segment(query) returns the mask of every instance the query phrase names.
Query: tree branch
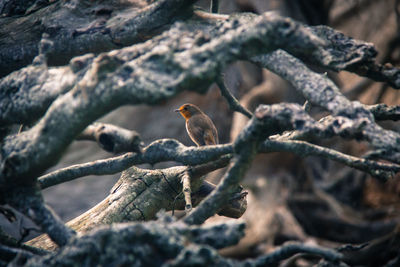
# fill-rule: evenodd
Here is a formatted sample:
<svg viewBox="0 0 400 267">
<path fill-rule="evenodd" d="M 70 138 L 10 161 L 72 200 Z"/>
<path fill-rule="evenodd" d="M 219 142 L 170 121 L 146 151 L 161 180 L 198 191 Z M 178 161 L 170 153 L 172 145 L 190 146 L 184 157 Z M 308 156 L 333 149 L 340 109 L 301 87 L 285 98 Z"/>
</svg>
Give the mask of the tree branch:
<svg viewBox="0 0 400 267">
<path fill-rule="evenodd" d="M 236 222 L 204 227 L 205 226 L 189 226 L 180 222 L 174 222 L 172 218 L 163 216 L 159 220 L 142 223 L 129 223 L 103 227 L 93 231 L 80 238 L 75 240 L 57 252 L 44 257 L 35 257 L 28 262 L 27 266 L 34 266 L 53 265 L 58 262 L 79 263 L 76 255 L 76 251 L 85 256 L 85 264 L 90 265 L 106 262 L 111 265 L 129 265 L 136 264 L 146 266 L 168 262 L 168 266 L 218 265 L 235 266 L 257 266 L 274 265 L 298 253 L 305 253 L 321 257 L 333 263 L 337 263 L 342 259 L 342 255 L 335 251 L 314 246 L 307 246 L 299 244 L 288 244 L 271 253 L 252 260 L 241 261 L 225 258 L 219 255 L 215 249 L 219 249 L 237 243 L 244 234 L 244 225 Z M 128 254 L 133 257 L 120 257 Z M 125 246 L 128 241 L 131 246 Z"/>
<path fill-rule="evenodd" d="M 211 1 L 210 6 L 210 13 L 218 13 L 219 5 L 219 0 L 209 0 Z"/>
<path fill-rule="evenodd" d="M 335 123 L 344 126 L 348 123 L 356 127 L 357 139 L 367 140 L 374 148 L 384 151 L 381 156 L 388 160 L 398 163 L 399 154 L 400 134 L 389 130 L 384 129 L 375 123 L 373 116 L 370 111 L 357 101 L 350 102 L 345 96 L 344 97 L 334 83 L 327 78 L 326 75 L 314 73 L 310 70 L 300 61 L 282 50 L 279 50 L 272 53 L 261 56 L 253 57 L 252 61 L 271 70 L 288 81 L 298 90 L 303 94 L 305 98 L 315 105 L 320 106 L 328 110 L 337 117 L 333 119 Z M 339 116 L 348 117 L 343 121 L 339 121 Z M 297 75 L 300 71 L 303 75 Z"/>
<path fill-rule="evenodd" d="M 96 141 L 100 147 L 109 152 L 115 153 L 128 152 L 141 152 L 141 140 L 139 135 L 137 132 L 125 129 L 111 124 L 99 123 L 98 122 L 90 125 L 75 139 L 80 140 L 87 140 Z"/>
<path fill-rule="evenodd" d="M 247 109 L 241 105 L 240 105 L 239 101 L 235 98 L 226 86 L 226 85 L 223 79 L 222 75 L 221 75 L 217 77 L 216 82 L 221 91 L 221 95 L 225 98 L 229 105 L 231 109 L 231 110 L 236 111 L 241 113 L 249 118 L 253 117 L 252 116 L 252 113 Z"/>
<path fill-rule="evenodd" d="M 162 28 L 169 26 L 179 18 L 190 17 L 192 13 L 191 7 L 195 0 L 162 0 L 143 6 L 143 1 L 129 1 L 129 3 L 122 1 L 95 3 L 88 1 L 74 1 L 67 2 L 56 1 L 51 5 L 40 9 L 35 12 L 17 19 L 12 20 L 5 18 L 0 19 L 0 36 L 5 36 L 14 31 L 13 38 L 1 38 L 0 53 L 1 60 L 0 65 L 0 77 L 24 66 L 30 63 L 38 53 L 38 44 L 43 33 L 47 32 L 52 34 L 54 45 L 48 56 L 50 65 L 65 65 L 72 57 L 88 53 L 98 53 L 142 42 L 160 32 Z M 69 18 L 68 23 L 65 23 L 65 18 Z"/>
<path fill-rule="evenodd" d="M 261 144 L 259 152 L 282 152 L 282 151 L 294 153 L 302 157 L 306 157 L 311 155 L 329 159 L 338 162 L 342 163 L 348 166 L 368 173 L 372 176 L 382 181 L 387 181 L 387 179 L 393 177 L 395 173 L 400 172 L 400 166 L 396 164 L 391 164 L 383 163 L 347 155 L 331 149 L 322 147 L 302 141 L 285 141 L 267 140 Z"/>
<path fill-rule="evenodd" d="M 383 65 L 375 63 L 375 58 L 378 53 L 371 43 L 370 44 L 348 37 L 341 33 L 327 26 L 317 26 L 315 27 L 309 27 L 312 32 L 323 40 L 328 41 L 328 46 L 324 48 L 327 54 L 320 53 L 315 57 L 300 57 L 304 60 L 335 71 L 345 70 L 356 73 L 361 76 L 367 77 L 376 81 L 388 83 L 391 86 L 396 89 L 400 89 L 400 69 L 388 64 Z"/>
<path fill-rule="evenodd" d="M 12 190 L 11 194 L 14 194 L 11 201 L 8 204 L 15 208 L 28 217 L 36 224 L 41 228 L 43 232 L 47 233 L 54 242 L 60 246 L 64 246 L 71 238 L 75 236 L 75 232 L 66 226 L 56 214 L 52 211 L 50 207 L 46 206 L 43 201 L 40 191 L 37 191 L 36 188 L 28 187 L 23 187 L 21 186 L 16 189 Z"/>
<path fill-rule="evenodd" d="M 184 219 L 185 223 L 192 224 L 200 224 L 216 213 L 221 206 L 227 201 L 228 197 L 242 179 L 257 151 L 260 142 L 269 136 L 280 131 L 295 128 L 300 125 L 299 122 L 303 122 L 300 114 L 305 113 L 300 106 L 292 104 L 281 104 L 279 105 L 265 106 L 260 106 L 256 111 L 255 115 L 241 132 L 234 144 L 235 155 L 231 165 L 214 192 L 213 192 L 194 210 Z"/>
<path fill-rule="evenodd" d="M 191 179 L 193 205 L 197 205 L 201 200 L 214 190 L 215 185 L 207 182 L 203 182 L 204 175 L 217 169 L 224 167 L 229 163 L 230 157 L 225 156 L 220 159 L 200 165 L 189 167 L 175 167 L 159 170 L 149 170 L 132 167 L 122 173 L 121 177 L 111 190 L 110 195 L 97 205 L 88 211 L 67 223 L 68 226 L 81 233 L 86 232 L 100 225 L 129 221 L 148 220 L 154 218 L 157 212 L 161 209 L 169 210 L 174 209 L 185 209 L 185 203 L 183 199 L 176 199 L 182 190 L 182 177 L 185 172 L 190 173 Z M 237 187 L 237 190 L 229 196 L 229 200 L 218 213 L 220 215 L 236 218 L 240 217 L 245 212 L 247 205 L 246 198 L 247 192 L 243 192 L 241 187 Z M 42 235 L 28 242 L 28 244 L 46 249 L 55 249 L 55 245 L 46 236 Z"/>
<path fill-rule="evenodd" d="M 187 165 L 195 165 L 204 163 L 217 159 L 223 155 L 227 155 L 233 153 L 233 146 L 229 144 L 202 147 L 198 148 L 194 147 L 187 147 L 172 139 L 162 139 L 154 142 L 144 149 L 142 154 L 128 153 L 112 158 L 74 165 L 64 168 L 42 176 L 37 179 L 42 190 L 43 189 L 84 176 L 114 174 L 125 170 L 131 166 L 146 163 L 154 164 L 164 161 L 175 161 Z M 328 138 L 336 136 L 342 136 L 348 139 L 359 138 L 359 130 L 357 125 L 352 125 L 350 121 L 343 118 L 325 118 L 318 123 L 314 121 L 306 116 L 304 120 L 309 120 L 312 127 L 306 128 L 289 133 L 279 137 L 274 135 L 274 139 L 265 141 L 260 147 L 258 152 L 285 151 L 295 153 L 301 156 L 315 155 L 327 158 L 368 173 L 374 177 L 379 179 L 386 180 L 395 173 L 399 172 L 398 165 L 381 163 L 344 154 L 328 148 L 323 148 L 309 143 L 290 141 L 286 139 L 309 139 L 314 136 L 321 138 Z"/>
<path fill-rule="evenodd" d="M 153 104 L 171 97 L 177 94 L 191 84 L 196 84 L 196 90 L 202 91 L 216 78 L 216 74 L 227 64 L 240 57 L 271 51 L 279 47 L 284 47 L 295 54 L 300 49 L 310 51 L 323 44 L 300 25 L 289 20 L 270 14 L 266 14 L 257 18 L 250 24 L 243 25 L 235 20 L 224 22 L 223 28 L 227 29 L 226 33 L 210 41 L 200 34 L 200 36 L 184 26 L 178 25 L 142 46 L 127 47 L 118 51 L 102 54 L 95 58 L 81 80 L 76 84 L 72 90 L 61 96 L 51 105 L 46 114 L 37 125 L 17 136 L 6 138 L 1 151 L 2 155 L 0 183 L 11 182 L 13 177 L 23 177 L 21 181 L 30 182 L 56 161 L 71 141 L 89 124 L 100 116 L 121 105 L 142 103 Z M 163 66 L 173 66 L 175 71 L 166 70 Z M 166 37 L 170 46 L 165 45 L 164 41 Z M 40 149 L 44 143 L 47 149 Z M 19 151 L 24 146 L 23 153 Z M 199 38 L 203 40 L 200 44 Z M 182 50 L 187 47 L 191 49 Z M 28 158 L 33 160 L 24 160 Z"/>
<path fill-rule="evenodd" d="M 155 104 L 175 96 L 186 88 L 203 93 L 226 65 L 238 59 L 258 61 L 261 66 L 268 67 L 294 84 L 312 104 L 324 107 L 333 114 L 317 123 L 298 105 L 285 104 L 260 107 L 233 145 L 225 145 L 188 149 L 175 141 L 164 140 L 153 143 L 141 154 L 128 154 L 123 157 L 84 166 L 76 166 L 53 175 L 60 177 L 76 177 L 85 173 L 110 171 L 103 168 L 105 164 L 111 164 L 112 171 L 120 170 L 135 161 L 151 163 L 164 160 L 176 159 L 185 164 L 205 164 L 201 166 L 181 167 L 151 171 L 133 167 L 125 171 L 109 196 L 90 211 L 75 219 L 69 224 L 85 232 L 98 225 L 130 220 L 152 219 L 160 208 L 170 209 L 180 189 L 182 176 L 189 173 L 194 188 L 201 188 L 201 178 L 193 176 L 227 163 L 233 153 L 233 161 L 219 186 L 194 210 L 185 219 L 186 223 L 199 224 L 228 205 L 232 199 L 239 202 L 239 214 L 243 214 L 243 200 L 245 196 L 238 185 L 262 142 L 266 137 L 291 129 L 297 129 L 289 138 L 316 136 L 325 137 L 339 135 L 343 137 L 369 141 L 373 147 L 386 153 L 385 158 L 398 161 L 400 138 L 398 133 L 385 130 L 377 125 L 368 107 L 347 100 L 333 83 L 324 76 L 312 72 L 301 62 L 279 48 L 299 57 L 307 57 L 317 65 L 336 70 L 346 69 L 360 73 L 362 64 L 367 65 L 367 74 L 378 80 L 384 80 L 394 86 L 398 85 L 398 68 L 384 69 L 372 62 L 376 53 L 371 45 L 345 37 L 326 27 L 309 28 L 295 22 L 270 14 L 256 16 L 246 15 L 231 15 L 227 20 L 192 24 L 175 23 L 171 29 L 143 44 L 125 48 L 96 56 L 90 55 L 72 60 L 69 67 L 49 68 L 40 60 L 18 73 L 23 75 L 12 74 L 0 82 L 0 87 L 28 83 L 30 87 L 48 85 L 49 80 L 66 73 L 67 77 L 62 90 L 56 89 L 56 95 L 47 98 L 49 108 L 43 118 L 32 128 L 15 136 L 9 136 L 2 142 L 0 169 L 0 203 L 5 202 L 13 204 L 28 213 L 60 245 L 64 245 L 75 234 L 66 227 L 44 206 L 40 197 L 33 202 L 18 200 L 23 185 L 37 194 L 36 178 L 59 158 L 69 144 L 93 121 L 115 108 L 125 104 Z M 378 176 L 386 177 L 387 171 L 398 170 L 398 166 L 357 159 L 313 146 L 296 143 L 295 149 L 303 149 L 309 153 L 317 153 L 368 171 Z M 11 114 L 19 108 L 26 111 L 36 109 L 37 105 L 24 105 L 22 100 L 12 107 L 6 106 L 5 110 Z M 101 24 L 74 31 L 75 38 L 102 28 Z M 128 19 L 123 23 L 123 28 L 135 29 L 137 20 Z M 157 3 L 166 5 L 168 1 L 158 1 L 140 15 L 150 14 Z M 41 79 L 31 79 L 30 75 L 38 75 L 38 71 L 46 75 Z M 210 248 L 195 246 L 197 255 Z M 40 118 L 44 110 L 40 109 L 34 117 Z M 227 99 L 235 98 L 225 89 Z M 131 31 L 127 30 L 128 34 L 121 37 L 129 40 Z M 19 98 L 12 89 L 9 96 Z M 190 248 L 176 257 L 186 255 Z M 381 174 L 373 169 L 385 169 Z M 385 110 L 383 114 L 392 114 L 390 110 Z M 118 34 L 112 36 L 117 43 Z M 197 31 L 201 23 L 203 31 Z M 27 119 L 27 113 L 20 118 Z M 102 171 L 95 168 L 102 165 Z M 183 250 L 176 247 L 176 253 Z M 30 98 L 23 94 L 22 99 Z M 378 114 L 378 109 L 371 109 Z M 8 124 L 15 123 L 9 119 Z"/>
<path fill-rule="evenodd" d="M 273 252 L 264 256 L 261 256 L 253 260 L 246 260 L 243 264 L 249 264 L 253 266 L 269 266 L 274 265 L 285 259 L 287 259 L 299 253 L 304 253 L 321 257 L 329 261 L 334 263 L 338 263 L 343 257 L 340 253 L 330 249 L 323 248 L 311 246 L 307 246 L 302 244 L 287 244 Z"/>
<path fill-rule="evenodd" d="M 192 210 L 192 206 L 191 191 L 191 179 L 188 172 L 185 172 L 182 177 L 182 191 L 184 195 L 185 203 L 185 212 L 188 213 Z"/>
<path fill-rule="evenodd" d="M 162 139 L 153 142 L 143 150 L 142 154 L 129 153 L 119 156 L 107 159 L 94 161 L 88 163 L 73 165 L 42 176 L 37 179 L 42 190 L 43 189 L 68 181 L 81 177 L 91 175 L 99 175 L 114 174 L 125 170 L 131 166 L 146 163 L 153 164 L 164 161 L 175 161 L 187 165 L 196 165 L 215 160 L 222 156 L 233 152 L 232 146 L 228 144 L 222 145 L 199 147 L 186 147 L 179 142 L 173 139 Z"/>
<path fill-rule="evenodd" d="M 369 106 L 365 107 L 374 115 L 375 120 L 389 120 L 396 121 L 400 120 L 400 105 L 392 106 L 388 106 L 385 104 L 378 104 Z"/>
<path fill-rule="evenodd" d="M 31 258 L 35 255 L 34 254 L 28 251 L 21 249 L 12 247 L 8 247 L 1 244 L 0 245 L 0 263 L 2 263 L 2 260 L 9 262 L 13 259 L 14 259 L 18 257 L 21 262 L 27 261 L 26 260 Z"/>
</svg>

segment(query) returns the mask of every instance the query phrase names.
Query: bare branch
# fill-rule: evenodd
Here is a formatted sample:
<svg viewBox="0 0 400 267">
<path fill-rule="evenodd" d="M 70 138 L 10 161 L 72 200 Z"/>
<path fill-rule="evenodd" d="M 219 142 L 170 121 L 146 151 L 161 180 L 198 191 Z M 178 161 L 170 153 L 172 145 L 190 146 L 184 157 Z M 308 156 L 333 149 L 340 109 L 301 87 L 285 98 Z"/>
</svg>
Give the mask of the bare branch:
<svg viewBox="0 0 400 267">
<path fill-rule="evenodd" d="M 290 82 L 293 86 L 303 94 L 305 98 L 315 105 L 323 107 L 336 115 L 331 126 L 336 129 L 339 123 L 340 127 L 352 125 L 353 131 L 353 136 L 357 135 L 357 139 L 367 140 L 373 147 L 385 152 L 381 155 L 386 159 L 398 163 L 398 158 L 400 139 L 400 134 L 390 130 L 386 130 L 376 124 L 370 111 L 357 101 L 350 102 L 345 96 L 344 97 L 334 83 L 323 74 L 318 74 L 311 71 L 299 60 L 290 55 L 284 51 L 279 50 L 269 54 L 252 58 L 252 60 L 258 64 L 271 70 Z M 303 75 L 297 75 L 300 71 Z M 332 118 L 326 118 L 326 120 L 332 120 Z M 339 115 L 344 117 L 339 119 Z"/>
<path fill-rule="evenodd" d="M 39 177 L 38 181 L 42 189 L 81 177 L 89 175 L 102 175 L 118 173 L 134 165 L 146 163 L 153 164 L 164 161 L 175 161 L 187 165 L 196 165 L 201 164 L 218 159 L 222 155 L 228 154 L 233 152 L 232 146 L 228 144 L 222 145 L 199 147 L 187 147 L 175 140 L 171 139 L 162 139 L 154 142 L 144 149 L 142 154 L 129 153 L 119 156 L 107 159 L 81 164 L 70 166 Z"/>
<path fill-rule="evenodd" d="M 49 69 L 45 66 L 29 66 L 10 75 L 0 80 L 0 125 L 5 126 L 16 124 L 30 124 L 42 116 L 54 100 L 63 93 L 67 92 L 73 87 L 76 77 L 69 67 L 62 67 L 55 69 Z"/>
<path fill-rule="evenodd" d="M 179 24 L 143 45 L 139 45 L 100 55 L 93 60 L 83 77 L 69 92 L 61 96 L 51 105 L 46 114 L 37 125 L 15 137 L 6 138 L 1 151 L 2 155 L 0 183 L 12 181 L 12 177 L 19 177 L 25 182 L 30 182 L 56 161 L 71 141 L 88 125 L 100 116 L 121 105 L 142 103 L 153 104 L 172 97 L 191 84 L 196 84 L 195 89 L 200 92 L 206 88 L 215 79 L 221 68 L 239 57 L 249 56 L 262 52 L 269 52 L 281 46 L 295 54 L 298 50 L 310 51 L 323 44 L 301 25 L 271 14 L 266 14 L 257 18 L 250 24 L 239 23 L 234 19 L 218 26 L 224 28 L 225 33 L 215 38 L 211 41 L 188 28 Z M 174 71 L 167 70 L 164 66 L 173 66 Z M 22 154 L 20 147 L 24 147 Z M 199 38 L 203 40 L 199 44 Z M 41 148 L 45 144 L 46 149 Z"/>
<path fill-rule="evenodd" d="M 182 190 L 184 195 L 185 203 L 185 212 L 188 213 L 192 210 L 191 190 L 191 179 L 188 172 L 185 172 L 182 177 Z"/>
<path fill-rule="evenodd" d="M 22 262 L 26 261 L 26 260 L 31 258 L 35 255 L 34 254 L 28 251 L 18 248 L 12 247 L 8 247 L 1 244 L 0 245 L 0 263 L 2 263 L 1 259 L 13 259 L 17 257 L 17 256 L 20 257 L 21 261 Z"/>
<path fill-rule="evenodd" d="M 389 120 L 396 121 L 400 120 L 400 105 L 392 106 L 388 106 L 385 104 L 375 104 L 377 105 L 367 106 L 366 107 L 374 116 L 376 121 L 377 120 Z"/>
<path fill-rule="evenodd" d="M 247 260 L 243 263 L 255 266 L 267 266 L 274 265 L 285 259 L 287 259 L 299 253 L 304 253 L 321 257 L 331 262 L 336 263 L 340 261 L 343 257 L 341 253 L 335 251 L 335 250 L 313 246 L 309 246 L 301 244 L 287 244 L 273 252 L 264 256 L 261 256 L 253 260 Z"/>
<path fill-rule="evenodd" d="M 41 228 L 43 232 L 47 233 L 53 241 L 57 244 L 61 246 L 65 245 L 71 238 L 75 236 L 75 232 L 66 226 L 62 221 L 51 209 L 51 208 L 45 205 L 42 198 L 40 192 L 36 191 L 36 188 L 28 187 L 17 187 L 19 188 L 8 193 L 14 195 L 9 196 L 10 202 L 9 204 L 27 216 Z"/>
<path fill-rule="evenodd" d="M 225 98 L 229 105 L 231 109 L 231 110 L 236 111 L 241 113 L 249 118 L 253 117 L 252 116 L 252 113 L 247 109 L 240 104 L 238 100 L 234 97 L 227 87 L 222 76 L 223 75 L 221 75 L 217 77 L 216 82 L 221 91 L 221 95 Z"/>
<path fill-rule="evenodd" d="M 343 258 L 340 252 L 315 246 L 309 246 L 298 244 L 287 244 L 271 253 L 252 260 L 241 261 L 225 258 L 219 255 L 215 249 L 219 249 L 237 243 L 244 234 L 244 224 L 234 222 L 211 226 L 189 226 L 180 222 L 175 222 L 172 218 L 163 216 L 160 220 L 141 223 L 133 223 L 117 224 L 100 228 L 89 233 L 83 237 L 75 240 L 58 252 L 39 258 L 35 258 L 28 262 L 28 266 L 41 266 L 56 262 L 76 262 L 76 250 L 85 255 L 85 264 L 94 265 L 99 262 L 107 262 L 113 265 L 128 265 L 137 264 L 145 266 L 168 262 L 170 266 L 214 265 L 239 266 L 259 266 L 274 265 L 285 259 L 289 258 L 298 253 L 303 253 L 321 257 L 333 263 L 338 263 Z M 132 255 L 132 257 L 119 257 L 126 254 Z M 111 247 L 119 253 L 110 252 Z M 126 242 L 130 242 L 131 246 L 126 246 Z"/>
<path fill-rule="evenodd" d="M 144 266 L 161 265 L 166 262 L 169 262 L 169 266 L 173 265 L 174 261 L 184 249 L 192 245 L 213 251 L 211 255 L 219 255 L 213 247 L 220 248 L 230 245 L 236 244 L 244 234 L 244 224 L 235 222 L 205 227 L 197 227 L 189 226 L 180 222 L 175 222 L 173 218 L 163 215 L 162 216 L 159 220 L 140 223 L 133 223 L 115 224 L 112 226 L 105 226 L 90 232 L 84 236 L 76 239 L 67 246 L 61 249 L 57 252 L 41 258 L 38 257 L 30 261 L 26 266 L 44 266 L 58 262 L 67 262 L 81 264 L 76 253 L 78 250 L 80 255 L 85 255 L 85 264 L 92 266 L 100 262 L 106 262 L 112 265 L 135 265 Z M 192 266 L 194 262 L 186 261 L 188 265 Z M 121 255 L 132 255 L 129 257 L 121 257 Z M 119 253 L 112 253 L 116 251 Z"/>
<path fill-rule="evenodd" d="M 219 249 L 223 248 L 228 246 L 237 244 L 244 235 L 245 229 L 245 223 L 230 220 L 226 223 L 222 224 L 218 224 L 199 226 L 191 226 L 190 228 L 192 235 L 193 242 L 200 244 L 208 245 L 214 248 Z"/>
<path fill-rule="evenodd" d="M 134 153 L 127 153 L 120 156 L 115 157 L 102 160 L 98 160 L 91 162 L 69 166 L 44 175 L 38 178 L 38 182 L 41 189 L 45 189 L 52 186 L 56 185 L 82 177 L 90 175 L 101 175 L 114 174 L 122 171 L 128 168 L 133 165 L 138 156 Z"/>
<path fill-rule="evenodd" d="M 228 196 L 233 192 L 242 179 L 257 151 L 260 142 L 268 136 L 280 131 L 298 127 L 300 121 L 304 123 L 302 116 L 304 112 L 300 106 L 293 104 L 280 104 L 282 105 L 261 106 L 256 110 L 255 117 L 252 118 L 235 141 L 234 146 L 235 155 L 232 163 L 228 170 L 224 175 L 220 183 L 214 191 L 194 210 L 184 219 L 185 223 L 192 224 L 200 224 L 216 213 L 221 206 L 228 200 Z"/>
<path fill-rule="evenodd" d="M 396 89 L 400 89 L 400 69 L 388 64 L 383 65 L 374 63 L 377 52 L 373 45 L 348 37 L 341 33 L 327 26 L 318 26 L 314 27 L 309 27 L 311 31 L 322 39 L 328 41 L 328 46 L 323 49 L 329 53 L 327 54 L 320 53 L 315 57 L 302 57 L 304 60 L 335 71 L 345 70 L 356 73 L 361 76 L 367 77 L 376 81 L 388 83 L 391 86 Z"/>
<path fill-rule="evenodd" d="M 143 154 L 127 153 L 123 155 L 107 159 L 70 166 L 39 177 L 38 182 L 42 189 L 81 177 L 91 175 L 99 175 L 114 174 L 122 171 L 134 165 L 146 163 L 152 164 L 164 161 L 175 161 L 187 165 L 195 165 L 204 163 L 215 160 L 224 155 L 233 153 L 233 147 L 229 144 L 201 147 L 187 147 L 172 139 L 162 139 L 154 142 L 144 149 Z M 287 151 L 295 153 L 301 156 L 316 155 L 328 158 L 332 160 L 340 162 L 354 168 L 367 172 L 376 178 L 385 180 L 399 171 L 398 165 L 381 163 L 374 161 L 359 158 L 346 155 L 328 148 L 324 148 L 311 144 L 303 142 L 295 142 L 287 141 L 287 139 L 308 139 L 314 136 L 321 138 L 329 138 L 335 136 L 340 136 L 350 139 L 359 138 L 360 129 L 358 124 L 342 117 L 333 118 L 328 116 L 318 123 L 307 116 L 304 119 L 309 121 L 310 128 L 305 127 L 301 130 L 288 133 L 285 135 L 266 141 L 260 148 L 259 152 L 283 151 Z"/>
<path fill-rule="evenodd" d="M 122 173 L 121 177 L 111 190 L 111 193 L 101 203 L 67 223 L 68 226 L 80 233 L 86 232 L 98 226 L 108 224 L 120 222 L 146 220 L 154 219 L 157 213 L 160 209 L 171 210 L 172 208 L 181 209 L 185 208 L 185 200 L 176 198 L 182 191 L 182 177 L 187 171 L 191 176 L 191 184 L 193 205 L 196 205 L 209 194 L 214 190 L 215 186 L 207 182 L 203 182 L 204 174 L 225 166 L 229 163 L 229 156 L 225 158 L 201 165 L 190 167 L 186 167 L 182 166 L 159 170 L 149 170 L 132 167 Z M 220 208 L 218 214 L 225 216 L 236 218 L 240 217 L 245 212 L 247 205 L 246 198 L 247 192 L 243 192 L 241 187 L 236 187 L 236 191 L 228 196 L 229 200 Z M 46 236 L 42 235 L 28 242 L 29 245 L 36 246 L 46 249 L 55 249 L 55 245 Z"/>
<path fill-rule="evenodd" d="M 268 69 L 277 74 L 289 82 L 309 101 L 314 105 L 322 107 L 333 113 L 333 115 L 351 116 L 358 115 L 356 116 L 372 117 L 368 111 L 363 111 L 358 102 L 350 102 L 340 91 L 337 87 L 326 75 L 313 72 L 303 63 L 300 60 L 281 50 L 278 50 L 272 53 L 251 58 L 253 59 L 251 60 L 260 66 Z M 298 75 L 299 71 L 302 75 Z"/>
<path fill-rule="evenodd" d="M 368 173 L 372 176 L 383 181 L 394 176 L 394 174 L 400 172 L 400 166 L 396 164 L 391 164 L 383 163 L 347 155 L 332 149 L 322 147 L 302 141 L 283 141 L 267 140 L 261 144 L 259 152 L 285 151 L 294 153 L 302 157 L 306 157 L 312 155 L 330 159 L 344 164 L 351 167 Z"/>
<path fill-rule="evenodd" d="M 219 5 L 219 0 L 210 0 L 211 4 L 210 2 L 210 13 L 218 13 Z"/>
<path fill-rule="evenodd" d="M 134 4 L 142 1 L 117 1 L 97 3 L 77 1 L 68 2 L 56 1 L 51 5 L 18 19 L 10 20 L 6 18 L 0 20 L 0 35 L 4 36 L 16 29 L 20 30 L 13 34 L 13 38 L 1 38 L 0 53 L 1 60 L 0 65 L 0 77 L 29 63 L 38 53 L 38 44 L 44 32 L 53 32 L 54 46 L 48 56 L 50 65 L 66 65 L 72 57 L 88 53 L 98 53 L 142 42 L 158 33 L 162 27 L 169 26 L 178 18 L 191 15 L 191 7 L 195 0 L 160 0 L 148 5 Z M 69 18 L 69 23 L 62 22 L 65 17 Z M 86 16 L 81 16 L 84 9 Z M 105 14 L 100 14 L 102 10 Z M 29 42 L 25 41 L 29 37 Z M 41 23 L 36 22 L 40 19 Z"/>
<path fill-rule="evenodd" d="M 109 152 L 115 153 L 128 152 L 141 152 L 141 147 L 140 149 L 141 141 L 140 137 L 137 132 L 129 130 L 109 124 L 101 123 L 93 123 L 86 128 L 76 139 L 79 140 L 90 140 L 95 141 L 105 150 Z"/>
</svg>

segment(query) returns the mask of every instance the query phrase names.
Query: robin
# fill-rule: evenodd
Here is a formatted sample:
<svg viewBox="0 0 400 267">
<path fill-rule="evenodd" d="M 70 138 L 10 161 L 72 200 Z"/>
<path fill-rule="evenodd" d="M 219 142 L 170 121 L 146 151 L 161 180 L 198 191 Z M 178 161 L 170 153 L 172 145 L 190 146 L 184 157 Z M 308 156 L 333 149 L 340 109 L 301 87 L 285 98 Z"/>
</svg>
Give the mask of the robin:
<svg viewBox="0 0 400 267">
<path fill-rule="evenodd" d="M 180 108 L 175 110 L 175 112 L 179 112 L 186 120 L 186 129 L 192 141 L 197 144 L 197 146 L 209 145 L 213 145 L 218 144 L 218 135 L 217 130 L 214 124 L 210 118 L 195 105 L 191 104 L 183 104 Z"/>
</svg>

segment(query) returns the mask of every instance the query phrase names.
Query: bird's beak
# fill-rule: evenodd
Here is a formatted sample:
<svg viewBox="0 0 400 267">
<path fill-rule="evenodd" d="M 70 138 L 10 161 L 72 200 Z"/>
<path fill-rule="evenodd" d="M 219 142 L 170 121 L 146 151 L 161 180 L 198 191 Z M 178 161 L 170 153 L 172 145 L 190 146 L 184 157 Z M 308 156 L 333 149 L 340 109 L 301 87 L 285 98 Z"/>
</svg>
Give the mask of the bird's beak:
<svg viewBox="0 0 400 267">
<path fill-rule="evenodd" d="M 173 110 L 176 112 L 180 112 L 180 110 L 178 109 Z"/>
</svg>

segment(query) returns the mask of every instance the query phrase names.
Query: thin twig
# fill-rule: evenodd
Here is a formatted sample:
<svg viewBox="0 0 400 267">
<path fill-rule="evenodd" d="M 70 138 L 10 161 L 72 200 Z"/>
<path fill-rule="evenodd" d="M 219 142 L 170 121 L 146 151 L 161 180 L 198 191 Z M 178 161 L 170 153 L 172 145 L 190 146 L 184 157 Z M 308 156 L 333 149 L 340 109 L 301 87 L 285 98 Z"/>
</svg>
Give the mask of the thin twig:
<svg viewBox="0 0 400 267">
<path fill-rule="evenodd" d="M 213 13 L 218 13 L 219 9 L 219 0 L 211 0 L 210 7 L 210 12 Z"/>
<path fill-rule="evenodd" d="M 182 189 L 184 195 L 185 203 L 185 211 L 187 215 L 192 209 L 191 190 L 191 179 L 189 174 L 186 170 L 186 172 L 184 172 L 182 179 L 183 188 Z"/>
<path fill-rule="evenodd" d="M 206 12 L 201 10 L 196 10 L 193 12 L 195 16 L 202 19 L 220 21 L 225 21 L 229 19 L 229 15 Z"/>
<path fill-rule="evenodd" d="M 18 131 L 18 135 L 22 132 L 24 125 L 25 124 L 21 124 Z"/>
<path fill-rule="evenodd" d="M 330 159 L 344 164 L 350 167 L 366 172 L 382 181 L 385 181 L 396 173 L 400 171 L 400 166 L 396 164 L 392 164 L 379 162 L 356 157 L 345 154 L 335 150 L 319 146 L 302 141 L 280 141 L 268 140 L 263 142 L 260 148 L 260 151 L 265 151 L 269 152 L 276 151 L 285 151 L 294 153 L 302 157 L 304 157 L 312 155 Z"/>
<path fill-rule="evenodd" d="M 309 113 L 311 109 L 312 105 L 308 100 L 306 100 L 303 105 L 303 108 L 305 112 Z"/>
<path fill-rule="evenodd" d="M 238 100 L 233 96 L 226 86 L 223 78 L 222 75 L 219 75 L 216 80 L 216 82 L 218 86 L 220 89 L 222 95 L 226 100 L 233 111 L 236 111 L 241 113 L 249 118 L 253 117 L 252 116 L 252 113 L 247 109 L 241 105 L 240 104 Z"/>
</svg>

